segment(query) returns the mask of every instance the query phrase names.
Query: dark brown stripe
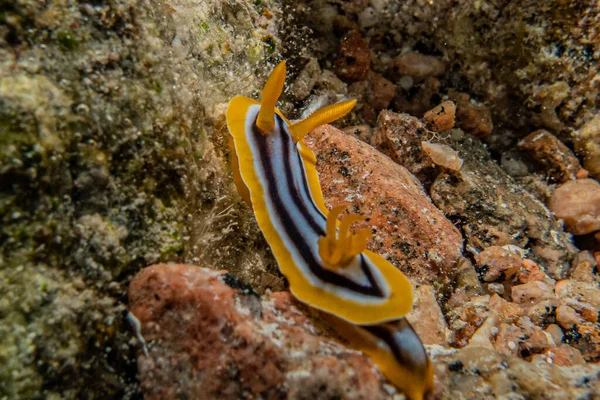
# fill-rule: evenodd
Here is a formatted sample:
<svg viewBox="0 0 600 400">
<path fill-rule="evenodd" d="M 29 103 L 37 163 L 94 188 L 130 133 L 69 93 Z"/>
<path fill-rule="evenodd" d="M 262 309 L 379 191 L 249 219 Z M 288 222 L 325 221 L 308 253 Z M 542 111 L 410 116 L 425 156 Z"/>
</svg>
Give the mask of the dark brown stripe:
<svg viewBox="0 0 600 400">
<path fill-rule="evenodd" d="M 269 196 L 281 225 L 312 273 L 319 279 L 327 283 L 344 288 L 363 295 L 381 298 L 385 297 L 383 292 L 375 280 L 369 268 L 366 264 L 363 255 L 361 255 L 361 267 L 369 282 L 370 286 L 365 286 L 325 268 L 319 262 L 297 228 L 295 222 L 282 202 L 273 172 L 272 157 L 276 156 L 271 153 L 276 150 L 269 146 L 267 135 L 263 135 L 254 124 L 252 128 L 253 138 L 257 146 Z M 309 212 L 301 199 L 298 187 L 294 183 L 291 165 L 289 154 L 289 145 L 294 143 L 289 135 L 282 135 L 282 150 L 284 158 L 284 173 L 286 177 L 285 188 L 291 191 L 291 196 L 301 215 L 308 221 L 312 228 L 311 220 L 316 223 L 311 217 Z M 323 227 L 319 227 L 311 233 L 321 237 L 324 233 Z M 306 186 L 304 190 L 308 190 L 308 183 L 303 173 L 304 180 L 298 184 Z M 277 115 L 280 127 L 285 122 Z"/>
</svg>

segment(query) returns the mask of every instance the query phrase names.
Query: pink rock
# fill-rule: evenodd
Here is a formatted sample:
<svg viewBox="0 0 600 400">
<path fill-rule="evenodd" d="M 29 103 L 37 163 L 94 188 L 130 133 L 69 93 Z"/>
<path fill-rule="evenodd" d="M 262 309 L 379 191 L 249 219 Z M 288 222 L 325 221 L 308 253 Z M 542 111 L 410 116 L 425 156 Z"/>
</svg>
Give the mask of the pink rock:
<svg viewBox="0 0 600 400">
<path fill-rule="evenodd" d="M 147 342 L 148 355 L 139 354 L 138 365 L 141 388 L 146 399 L 166 399 L 189 398 L 201 399 L 280 398 L 329 398 L 343 395 L 359 399 L 384 399 L 389 397 L 383 389 L 383 379 L 369 359 L 329 338 L 294 306 L 294 300 L 289 294 L 273 295 L 272 301 L 263 303 L 253 294 L 244 294 L 248 289 L 237 291 L 228 285 L 244 288 L 244 284 L 232 276 L 221 272 L 188 265 L 169 264 L 148 267 L 135 276 L 129 288 L 129 308 L 141 326 L 140 336 Z"/>
<path fill-rule="evenodd" d="M 371 228 L 373 236 L 369 241 L 369 249 L 383 255 L 410 277 L 421 283 L 430 283 L 438 280 L 453 270 L 462 249 L 462 238 L 460 233 L 430 201 L 420 184 L 410 172 L 370 146 L 328 125 L 318 128 L 306 137 L 305 141 L 308 147 L 315 151 L 317 158 L 317 167 L 326 204 L 330 207 L 338 203 L 350 202 L 354 205 L 352 211 L 366 216 L 369 220 L 365 225 Z"/>
</svg>

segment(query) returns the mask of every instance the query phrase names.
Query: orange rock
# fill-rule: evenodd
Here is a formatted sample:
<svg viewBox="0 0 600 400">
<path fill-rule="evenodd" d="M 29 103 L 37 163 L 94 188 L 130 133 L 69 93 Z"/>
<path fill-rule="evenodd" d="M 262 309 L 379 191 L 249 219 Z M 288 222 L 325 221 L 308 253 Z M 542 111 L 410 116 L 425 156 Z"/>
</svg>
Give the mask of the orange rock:
<svg viewBox="0 0 600 400">
<path fill-rule="evenodd" d="M 526 306 L 534 304 L 548 298 L 553 298 L 553 287 L 541 281 L 534 281 L 512 287 L 511 295 L 513 302 Z"/>
<path fill-rule="evenodd" d="M 458 93 L 452 90 L 449 93 L 452 100 L 456 101 L 457 109 L 456 113 L 457 117 L 457 124 L 461 129 L 470 134 L 477 137 L 484 137 L 490 134 L 493 128 L 492 117 L 489 108 L 479 103 L 473 103 L 468 95 L 464 93 Z"/>
<path fill-rule="evenodd" d="M 517 273 L 522 263 L 522 259 L 521 256 L 501 246 L 491 246 L 474 256 L 478 267 L 482 272 L 483 279 L 485 282 L 504 281 L 509 279 Z"/>
<path fill-rule="evenodd" d="M 540 129 L 521 139 L 517 145 L 518 148 L 527 152 L 535 160 L 546 168 L 545 174 L 553 178 L 557 181 L 562 182 L 575 178 L 575 175 L 581 168 L 578 160 L 571 150 L 552 134 L 546 130 Z"/>
<path fill-rule="evenodd" d="M 539 267 L 534 261 L 527 259 L 523 259 L 521 265 L 522 268 L 519 272 L 519 282 L 524 283 L 536 281 L 541 281 L 545 279 L 549 279 L 548 277 Z"/>
<path fill-rule="evenodd" d="M 546 360 L 549 363 L 560 366 L 566 366 L 581 365 L 585 364 L 585 360 L 582 356 L 580 351 L 570 346 L 566 345 L 561 345 L 556 348 L 550 349 L 545 352 Z"/>
<path fill-rule="evenodd" d="M 425 113 L 423 119 L 430 130 L 437 132 L 445 131 L 453 128 L 455 120 L 456 107 L 452 101 L 449 100 L 442 103 Z"/>
<path fill-rule="evenodd" d="M 576 177 L 578 179 L 585 179 L 589 177 L 589 172 L 586 170 L 582 168 L 581 170 L 580 168 L 578 172 L 577 170 Z"/>
<path fill-rule="evenodd" d="M 438 282 L 453 270 L 462 250 L 462 237 L 453 224 L 431 203 L 420 184 L 412 174 L 370 146 L 326 124 L 312 132 L 305 140 L 308 147 L 315 151 L 317 158 L 317 167 L 326 204 L 330 207 L 341 202 L 350 202 L 354 205 L 352 211 L 366 216 L 369 221 L 362 226 L 368 226 L 374 234 L 369 241 L 369 249 L 385 256 L 409 276 L 422 283 Z"/>
<path fill-rule="evenodd" d="M 571 329 L 574 325 L 582 322 L 582 320 L 576 311 L 572 308 L 568 306 L 564 305 L 560 305 L 556 310 L 556 316 L 558 324 L 564 329 Z"/>
<path fill-rule="evenodd" d="M 600 183 L 592 179 L 580 179 L 566 182 L 554 191 L 549 202 L 548 207 L 555 213 L 556 217 L 564 220 L 566 230 L 575 235 L 581 235 L 593 232 L 600 229 Z"/>
</svg>

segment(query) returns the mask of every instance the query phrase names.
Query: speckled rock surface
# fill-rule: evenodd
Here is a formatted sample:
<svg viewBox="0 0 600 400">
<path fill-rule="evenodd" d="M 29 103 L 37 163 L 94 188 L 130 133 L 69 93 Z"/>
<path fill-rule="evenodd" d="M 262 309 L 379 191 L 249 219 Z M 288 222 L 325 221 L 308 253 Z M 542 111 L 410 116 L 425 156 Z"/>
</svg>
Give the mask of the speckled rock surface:
<svg viewBox="0 0 600 400">
<path fill-rule="evenodd" d="M 365 224 L 371 228 L 373 236 L 369 241 L 369 249 L 385 256 L 405 273 L 419 282 L 428 283 L 441 279 L 447 279 L 455 264 L 462 250 L 462 237 L 458 231 L 430 201 L 417 180 L 410 172 L 370 146 L 330 126 L 325 125 L 317 129 L 307 136 L 305 140 L 308 147 L 315 151 L 317 158 L 317 167 L 326 203 L 329 207 L 341 202 L 350 202 L 352 211 L 366 216 L 368 220 Z"/>
<path fill-rule="evenodd" d="M 576 250 L 571 241 L 569 235 L 564 232 L 561 225 L 544 205 L 512 180 L 490 157 L 483 145 L 475 138 L 456 136 L 453 146 L 465 163 L 459 172 L 444 171 L 439 174 L 430 189 L 431 196 L 435 204 L 447 215 L 454 220 L 459 221 L 465 236 L 467 250 L 476 253 L 491 245 L 505 245 L 510 244 L 531 250 L 531 258 L 539 262 L 540 267 L 554 279 L 565 278 Z"/>
<path fill-rule="evenodd" d="M 146 399 L 202 398 L 207 399 L 238 399 L 243 398 L 288 399 L 391 399 L 391 395 L 384 389 L 381 375 L 366 357 L 327 337 L 326 332 L 297 309 L 297 304 L 288 293 L 276 293 L 262 300 L 241 281 L 231 275 L 194 266 L 170 264 L 148 267 L 134 278 L 129 289 L 131 313 L 137 317 L 141 326 L 140 334 L 147 343 L 147 356 L 140 351 L 138 362 L 142 390 Z"/>
</svg>

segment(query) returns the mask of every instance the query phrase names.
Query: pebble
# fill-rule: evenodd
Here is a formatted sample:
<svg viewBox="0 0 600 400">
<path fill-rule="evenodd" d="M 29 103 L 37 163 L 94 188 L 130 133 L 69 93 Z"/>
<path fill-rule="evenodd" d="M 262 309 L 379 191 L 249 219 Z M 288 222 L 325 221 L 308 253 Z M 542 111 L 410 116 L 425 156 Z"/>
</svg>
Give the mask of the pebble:
<svg viewBox="0 0 600 400">
<path fill-rule="evenodd" d="M 424 114 L 423 119 L 428 129 L 437 132 L 441 132 L 446 131 L 454 127 L 456 108 L 455 104 L 452 101 L 448 100 L 428 111 Z"/>
<path fill-rule="evenodd" d="M 559 182 L 564 182 L 576 178 L 576 174 L 581 168 L 579 161 L 572 151 L 556 137 L 546 130 L 541 129 L 533 132 L 518 142 L 517 147 L 525 152 L 541 165 L 545 167 L 544 174 Z"/>
<path fill-rule="evenodd" d="M 555 213 L 556 217 L 564 220 L 566 230 L 575 235 L 582 235 L 594 232 L 600 229 L 600 183 L 590 178 L 569 181 L 557 188 L 553 193 L 549 202 L 548 207 Z"/>
<path fill-rule="evenodd" d="M 339 56 L 334 62 L 334 70 L 337 76 L 346 81 L 357 81 L 365 79 L 370 68 L 370 50 L 367 42 L 359 33 L 352 33 L 341 41 L 339 49 Z"/>
</svg>

